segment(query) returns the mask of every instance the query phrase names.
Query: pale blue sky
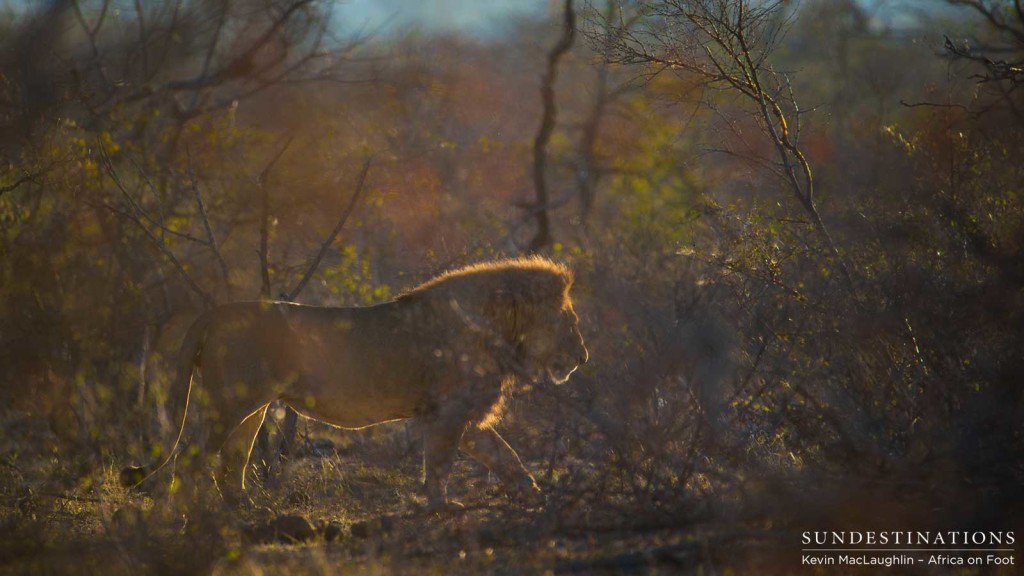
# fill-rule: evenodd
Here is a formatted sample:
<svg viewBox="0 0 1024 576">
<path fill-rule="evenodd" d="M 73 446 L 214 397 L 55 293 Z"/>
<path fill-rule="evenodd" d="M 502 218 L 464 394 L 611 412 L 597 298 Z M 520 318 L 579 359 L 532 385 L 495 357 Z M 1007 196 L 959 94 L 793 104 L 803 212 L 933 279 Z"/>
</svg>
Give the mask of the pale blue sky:
<svg viewBox="0 0 1024 576">
<path fill-rule="evenodd" d="M 334 13 L 343 33 L 364 30 L 381 34 L 402 30 L 417 29 L 423 32 L 456 32 L 477 37 L 492 37 L 508 30 L 507 26 L 517 19 L 526 16 L 558 18 L 564 0 L 338 0 L 334 7 Z M 942 0 L 858 0 L 881 25 L 901 27 L 914 24 L 922 14 L 950 7 Z M 577 0 L 577 7 L 583 3 Z"/>
<path fill-rule="evenodd" d="M 455 32 L 478 37 L 492 37 L 508 30 L 510 25 L 520 18 L 529 16 L 559 18 L 563 0 L 334 0 L 333 15 L 343 35 L 363 30 L 378 35 L 386 35 L 391 32 L 415 29 L 425 32 Z M 944 0 L 856 0 L 866 7 L 881 25 L 901 27 L 915 23 L 921 14 L 950 8 Z M 6 7 L 18 12 L 27 7 L 37 7 L 44 4 L 44 0 L 0 0 L 0 8 Z M 130 9 L 130 2 L 124 1 L 126 9 Z M 577 0 L 577 7 L 581 6 L 584 0 Z M 164 0 L 144 0 L 144 3 Z"/>
<path fill-rule="evenodd" d="M 549 0 L 341 0 L 334 6 L 334 15 L 345 32 L 357 31 L 365 27 L 367 31 L 379 30 L 384 33 L 390 31 L 415 28 L 428 32 L 451 32 L 455 31 L 478 36 L 490 36 L 502 33 L 508 24 L 519 17 L 545 15 L 550 8 L 556 10 L 560 3 Z"/>
</svg>

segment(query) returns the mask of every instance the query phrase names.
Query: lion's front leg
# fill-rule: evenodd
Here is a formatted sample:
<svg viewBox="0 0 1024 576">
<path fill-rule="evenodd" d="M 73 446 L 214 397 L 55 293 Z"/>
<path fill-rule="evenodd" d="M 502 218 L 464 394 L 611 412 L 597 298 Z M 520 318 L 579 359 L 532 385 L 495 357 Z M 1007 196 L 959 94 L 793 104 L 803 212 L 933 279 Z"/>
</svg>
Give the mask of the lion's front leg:
<svg viewBox="0 0 1024 576">
<path fill-rule="evenodd" d="M 524 502 L 528 505 L 539 505 L 542 500 L 540 490 L 533 477 L 522 463 L 518 455 L 500 435 L 491 427 L 479 428 L 471 425 L 465 432 L 461 439 L 460 448 L 475 459 L 483 464 L 500 479 L 511 496 Z"/>
<path fill-rule="evenodd" d="M 447 494 L 447 484 L 460 440 L 467 426 L 468 420 L 465 413 L 460 411 L 443 412 L 428 419 L 424 427 L 424 483 L 427 500 L 427 509 L 432 510 L 442 510 L 450 505 Z"/>
</svg>

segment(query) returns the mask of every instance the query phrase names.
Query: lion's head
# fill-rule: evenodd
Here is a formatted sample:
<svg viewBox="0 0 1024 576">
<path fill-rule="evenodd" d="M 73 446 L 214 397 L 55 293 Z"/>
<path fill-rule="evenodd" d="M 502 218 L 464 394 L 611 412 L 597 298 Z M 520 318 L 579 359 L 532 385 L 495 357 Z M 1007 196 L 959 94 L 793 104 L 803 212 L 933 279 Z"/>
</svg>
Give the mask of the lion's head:
<svg viewBox="0 0 1024 576">
<path fill-rule="evenodd" d="M 574 371 L 588 360 L 589 356 L 579 329 L 578 317 L 572 307 L 571 303 L 567 302 L 559 310 L 549 312 L 546 318 L 537 318 L 535 322 L 521 333 L 518 349 L 525 367 L 535 382 L 547 377 L 553 384 L 564 384 Z"/>
<path fill-rule="evenodd" d="M 564 266 L 540 257 L 516 259 L 509 263 L 501 291 L 507 298 L 501 299 L 502 316 L 508 323 L 504 332 L 509 334 L 524 376 L 536 383 L 546 379 L 556 384 L 563 384 L 579 366 L 587 361 L 589 356 L 579 329 L 579 319 L 574 309 L 569 293 L 573 280 L 572 272 Z"/>
<path fill-rule="evenodd" d="M 563 384 L 577 368 L 588 360 L 588 353 L 579 330 L 579 319 L 574 310 L 569 293 L 574 277 L 567 267 L 537 255 L 471 265 L 444 274 L 411 291 L 409 295 L 428 293 L 436 295 L 445 308 L 453 311 L 458 319 L 459 334 L 467 331 L 475 337 L 484 336 L 485 348 L 503 368 L 535 383 L 548 379 L 556 384 Z"/>
</svg>

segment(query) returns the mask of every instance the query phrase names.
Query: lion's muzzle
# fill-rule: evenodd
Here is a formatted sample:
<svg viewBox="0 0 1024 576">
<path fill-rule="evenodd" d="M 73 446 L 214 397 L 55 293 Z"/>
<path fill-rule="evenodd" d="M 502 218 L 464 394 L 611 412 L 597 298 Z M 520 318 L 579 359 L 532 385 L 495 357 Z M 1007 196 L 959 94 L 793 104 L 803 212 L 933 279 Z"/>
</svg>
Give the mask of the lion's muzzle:
<svg viewBox="0 0 1024 576">
<path fill-rule="evenodd" d="M 561 355 L 552 362 L 547 369 L 547 373 L 550 380 L 557 385 L 564 384 L 578 368 L 589 360 L 589 354 L 583 342 L 581 337 L 578 336 L 574 344 L 576 349 L 574 353 Z"/>
<path fill-rule="evenodd" d="M 554 364 L 547 369 L 548 376 L 552 383 L 558 385 L 566 383 L 571 375 L 578 367 L 578 365 L 573 365 L 570 367 L 564 367 L 558 364 Z"/>
</svg>

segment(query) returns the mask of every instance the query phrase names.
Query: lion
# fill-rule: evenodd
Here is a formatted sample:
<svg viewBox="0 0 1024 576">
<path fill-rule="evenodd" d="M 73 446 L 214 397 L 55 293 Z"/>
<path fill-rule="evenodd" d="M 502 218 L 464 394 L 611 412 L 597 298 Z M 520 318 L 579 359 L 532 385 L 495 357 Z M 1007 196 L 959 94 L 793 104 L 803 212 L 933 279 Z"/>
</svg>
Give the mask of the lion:
<svg viewBox="0 0 1024 576">
<path fill-rule="evenodd" d="M 536 501 L 540 489 L 515 452 L 494 429 L 506 394 L 520 381 L 563 383 L 589 358 L 569 293 L 574 278 L 568 267 L 537 256 L 481 263 L 448 272 L 407 291 L 390 302 L 367 307 L 321 307 L 274 301 L 231 303 L 201 314 L 188 331 L 181 346 L 176 376 L 168 397 L 179 405 L 173 412 L 181 423 L 177 437 L 159 465 L 122 470 L 121 481 L 126 487 L 141 483 L 169 462 L 191 441 L 188 454 L 213 457 L 213 478 L 226 501 L 239 503 L 247 492 L 247 471 L 253 443 L 270 403 L 280 399 L 300 414 L 349 430 L 405 419 L 419 420 L 424 430 L 423 477 L 428 509 L 448 508 L 447 480 L 459 448 L 492 470 L 512 496 Z M 200 431 L 188 431 L 198 407 L 206 420 Z"/>
</svg>

